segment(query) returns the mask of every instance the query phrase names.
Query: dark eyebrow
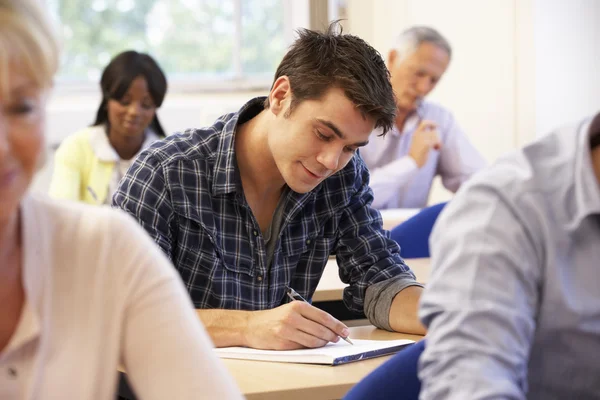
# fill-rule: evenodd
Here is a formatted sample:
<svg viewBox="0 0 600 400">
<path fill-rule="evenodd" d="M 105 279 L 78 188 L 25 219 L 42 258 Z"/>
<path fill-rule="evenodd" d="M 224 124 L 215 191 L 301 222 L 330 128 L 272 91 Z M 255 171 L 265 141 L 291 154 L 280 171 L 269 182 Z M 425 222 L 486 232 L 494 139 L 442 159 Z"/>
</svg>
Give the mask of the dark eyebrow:
<svg viewBox="0 0 600 400">
<path fill-rule="evenodd" d="M 326 126 L 332 130 L 340 139 L 345 139 L 345 136 L 335 124 L 329 121 L 318 118 L 316 118 L 316 121 Z"/>
<path fill-rule="evenodd" d="M 334 132 L 336 136 L 343 140 L 346 138 L 345 136 L 337 126 L 333 123 L 329 121 L 318 118 L 314 119 L 320 123 L 326 126 Z M 361 142 L 350 145 L 352 146 L 359 147 L 363 147 L 367 145 L 370 141 L 364 141 L 366 142 Z"/>
</svg>

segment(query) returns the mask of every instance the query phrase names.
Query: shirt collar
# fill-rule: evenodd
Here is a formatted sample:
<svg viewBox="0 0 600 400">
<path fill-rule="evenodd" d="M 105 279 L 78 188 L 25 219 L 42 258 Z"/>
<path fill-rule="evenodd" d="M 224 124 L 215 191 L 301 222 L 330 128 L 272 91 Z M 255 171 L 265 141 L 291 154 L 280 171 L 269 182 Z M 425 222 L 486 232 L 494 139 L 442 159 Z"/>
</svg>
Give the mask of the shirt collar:
<svg viewBox="0 0 600 400">
<path fill-rule="evenodd" d="M 105 162 L 116 162 L 120 161 L 119 155 L 109 142 L 105 127 L 104 125 L 90 127 L 90 143 L 93 150 L 98 159 Z M 137 155 L 155 141 L 159 139 L 158 135 L 152 130 L 148 128 L 145 133 L 145 138 L 140 150 L 133 158 L 137 157 Z"/>
<path fill-rule="evenodd" d="M 600 187 L 593 169 L 589 139 L 590 139 L 590 132 L 591 118 L 581 123 L 577 131 L 577 141 L 574 165 L 574 189 L 573 194 L 575 202 L 575 210 L 570 219 L 567 225 L 568 229 L 573 230 L 577 229 L 582 223 L 584 219 L 591 215 L 600 214 Z"/>
<path fill-rule="evenodd" d="M 264 101 L 266 97 L 258 97 L 252 99 L 242 106 L 240 110 L 229 118 L 224 120 L 224 124 L 221 129 L 213 174 L 212 194 L 217 195 L 235 192 L 241 189 L 239 173 L 235 152 L 235 133 L 238 125 L 246 122 L 258 115 L 264 108 Z"/>
<path fill-rule="evenodd" d="M 422 101 L 419 105 L 416 110 L 411 113 L 407 118 L 404 125 L 402 133 L 395 124 L 392 128 L 389 133 L 390 134 L 395 137 L 400 137 L 413 131 L 416 130 L 417 126 L 422 118 L 425 112 L 426 102 Z"/>
</svg>

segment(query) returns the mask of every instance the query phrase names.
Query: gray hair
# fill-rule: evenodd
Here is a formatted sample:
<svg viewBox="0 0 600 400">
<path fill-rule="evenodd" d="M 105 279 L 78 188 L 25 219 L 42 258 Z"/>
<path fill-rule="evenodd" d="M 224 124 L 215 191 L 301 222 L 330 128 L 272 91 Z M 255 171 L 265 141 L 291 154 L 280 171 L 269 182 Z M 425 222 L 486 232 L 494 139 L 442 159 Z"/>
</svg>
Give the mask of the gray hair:
<svg viewBox="0 0 600 400">
<path fill-rule="evenodd" d="M 425 26 L 414 26 L 402 32 L 397 39 L 395 48 L 397 49 L 401 58 L 403 58 L 416 50 L 422 43 L 430 43 L 446 51 L 450 59 L 452 57 L 452 51 L 449 42 L 435 29 Z"/>
</svg>

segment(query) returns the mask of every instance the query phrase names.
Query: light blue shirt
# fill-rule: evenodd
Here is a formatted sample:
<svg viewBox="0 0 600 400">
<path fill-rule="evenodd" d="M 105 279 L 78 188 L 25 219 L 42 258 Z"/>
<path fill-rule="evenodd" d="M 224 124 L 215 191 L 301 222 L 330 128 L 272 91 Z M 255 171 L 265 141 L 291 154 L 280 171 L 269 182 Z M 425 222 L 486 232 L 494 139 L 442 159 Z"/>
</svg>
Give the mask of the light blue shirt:
<svg viewBox="0 0 600 400">
<path fill-rule="evenodd" d="M 566 127 L 502 159 L 490 168 L 479 173 L 463 187 L 442 214 L 435 227 L 430 242 L 432 253 L 432 274 L 421 301 L 420 317 L 429 330 L 426 349 L 421 358 L 419 375 L 423 382 L 421 399 L 600 399 L 600 189 L 593 170 L 588 134 L 590 119 L 576 126 Z"/>
<path fill-rule="evenodd" d="M 380 209 L 399 208 L 421 208 L 426 207 L 433 179 L 440 174 L 444 187 L 455 193 L 461 184 L 486 165 L 486 161 L 474 147 L 449 111 L 435 103 L 424 101 L 415 114 L 408 118 L 401 133 L 396 126 L 383 137 L 379 137 L 381 130 L 374 131 L 367 146 L 360 149 L 360 153 L 370 172 L 370 186 L 374 193 L 373 207 Z M 440 150 L 430 150 L 427 162 L 419 169 L 414 160 L 408 155 L 414 133 L 421 120 L 429 120 L 437 124 L 442 146 Z"/>
</svg>

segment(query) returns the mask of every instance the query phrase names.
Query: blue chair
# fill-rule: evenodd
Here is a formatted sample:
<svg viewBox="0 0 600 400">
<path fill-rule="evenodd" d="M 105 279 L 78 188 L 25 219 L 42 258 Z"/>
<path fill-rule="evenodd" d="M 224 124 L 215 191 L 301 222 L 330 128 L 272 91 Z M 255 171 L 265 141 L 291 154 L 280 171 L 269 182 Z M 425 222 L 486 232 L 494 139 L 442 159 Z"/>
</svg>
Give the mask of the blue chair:
<svg viewBox="0 0 600 400">
<path fill-rule="evenodd" d="M 403 258 L 425 258 L 430 257 L 429 244 L 429 237 L 439 214 L 447 203 L 441 203 L 423 209 L 417 214 L 402 223 L 391 230 L 391 238 L 399 244 L 401 249 L 400 254 Z"/>
<path fill-rule="evenodd" d="M 391 399 L 406 400 L 418 400 L 421 384 L 417 374 L 418 370 L 418 361 L 425 345 L 425 340 L 420 341 L 402 350 L 389 360 L 376 369 L 352 388 L 345 396 L 343 400 L 387 400 Z"/>
</svg>

